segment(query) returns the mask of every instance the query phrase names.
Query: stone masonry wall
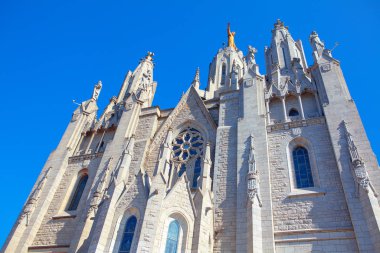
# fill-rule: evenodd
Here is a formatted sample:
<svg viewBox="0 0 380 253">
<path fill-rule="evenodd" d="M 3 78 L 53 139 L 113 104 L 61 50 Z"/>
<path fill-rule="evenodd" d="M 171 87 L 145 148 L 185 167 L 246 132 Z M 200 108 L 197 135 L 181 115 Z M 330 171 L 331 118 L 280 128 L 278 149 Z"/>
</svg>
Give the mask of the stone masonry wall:
<svg viewBox="0 0 380 253">
<path fill-rule="evenodd" d="M 45 216 L 33 243 L 33 246 L 67 245 L 69 246 L 77 224 L 77 220 L 81 219 L 84 206 L 89 194 L 90 188 L 101 158 L 100 157 L 90 161 L 90 163 L 85 162 L 86 168 L 88 169 L 89 177 L 79 205 L 77 210 L 74 212 L 76 216 L 66 217 L 70 216 L 65 210 L 69 201 L 69 197 L 74 189 L 70 189 L 76 183 L 72 180 L 76 180 L 78 172 L 83 168 L 83 161 L 71 164 L 68 165 L 65 173 L 58 189 L 55 194 L 48 210 Z"/>
</svg>

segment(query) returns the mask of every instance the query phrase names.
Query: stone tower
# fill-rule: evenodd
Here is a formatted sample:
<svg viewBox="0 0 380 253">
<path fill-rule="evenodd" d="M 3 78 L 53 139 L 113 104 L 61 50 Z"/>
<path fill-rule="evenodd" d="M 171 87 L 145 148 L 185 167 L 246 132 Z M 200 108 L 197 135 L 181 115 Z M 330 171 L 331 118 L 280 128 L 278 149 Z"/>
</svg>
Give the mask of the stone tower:
<svg viewBox="0 0 380 253">
<path fill-rule="evenodd" d="M 348 90 L 340 65 L 314 31 L 310 36 L 314 62 L 311 66 L 307 64 L 302 43 L 293 39 L 287 27 L 279 20 L 274 24 L 270 46 L 265 48 L 266 75 L 261 74 L 255 59 L 256 49 L 250 46 L 245 57 L 234 43 L 235 33 L 228 28 L 228 46 L 220 48 L 210 64 L 207 87 L 202 91 L 198 68 L 192 83 L 175 108 L 164 110 L 152 105 L 157 84 L 154 80 L 153 54 L 149 52 L 133 72 L 128 72 L 117 96 L 112 98 L 99 119 L 97 102 L 102 86 L 101 81 L 95 85 L 92 97 L 77 108 L 57 148 L 51 153 L 2 250 L 7 253 L 48 252 L 116 253 L 139 252 L 149 253 L 204 252 L 380 252 L 380 171 L 357 110 Z"/>
</svg>

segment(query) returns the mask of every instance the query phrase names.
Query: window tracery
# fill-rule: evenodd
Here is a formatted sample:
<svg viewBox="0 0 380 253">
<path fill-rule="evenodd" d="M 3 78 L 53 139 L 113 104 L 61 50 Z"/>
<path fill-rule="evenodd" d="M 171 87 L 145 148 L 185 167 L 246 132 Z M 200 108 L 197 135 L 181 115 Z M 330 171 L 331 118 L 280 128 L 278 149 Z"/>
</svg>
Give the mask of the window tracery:
<svg viewBox="0 0 380 253">
<path fill-rule="evenodd" d="M 130 253 L 131 248 L 134 235 L 135 229 L 137 223 L 137 219 L 134 215 L 127 220 L 123 235 L 119 249 L 119 253 Z"/>
<path fill-rule="evenodd" d="M 307 149 L 303 147 L 299 146 L 293 150 L 293 155 L 294 169 L 297 188 L 301 188 L 314 187 L 314 183 L 310 163 L 309 155 Z"/>
<path fill-rule="evenodd" d="M 195 189 L 198 185 L 198 179 L 201 174 L 201 158 L 203 155 L 204 144 L 204 140 L 201 134 L 198 130 L 194 128 L 189 127 L 179 133 L 172 143 L 172 147 L 171 172 L 172 177 L 180 177 L 186 172 L 189 179 L 191 179 L 192 184 L 190 185 Z M 176 175 L 173 173 L 176 172 Z"/>
<path fill-rule="evenodd" d="M 88 175 L 86 174 L 80 178 L 80 179 L 76 187 L 75 193 L 74 194 L 70 202 L 69 206 L 67 210 L 69 211 L 73 211 L 77 209 L 78 206 L 84 190 L 88 179 Z"/>
</svg>

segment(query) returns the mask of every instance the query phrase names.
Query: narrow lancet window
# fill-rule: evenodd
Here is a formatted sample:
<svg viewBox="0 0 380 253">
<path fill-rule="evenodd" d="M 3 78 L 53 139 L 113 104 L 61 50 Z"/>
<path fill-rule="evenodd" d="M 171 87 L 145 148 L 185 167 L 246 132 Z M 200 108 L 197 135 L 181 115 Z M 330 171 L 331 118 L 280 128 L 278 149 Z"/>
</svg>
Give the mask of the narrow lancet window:
<svg viewBox="0 0 380 253">
<path fill-rule="evenodd" d="M 298 147 L 293 150 L 293 156 L 294 166 L 295 176 L 297 188 L 303 188 L 314 187 L 314 185 L 310 163 L 308 152 L 306 148 L 302 147 Z"/>
<path fill-rule="evenodd" d="M 78 183 L 74 194 L 71 200 L 70 204 L 68 208 L 68 211 L 72 211 L 77 209 L 78 206 L 82 195 L 86 185 L 88 179 L 88 175 L 83 175 L 80 179 Z"/>
<path fill-rule="evenodd" d="M 227 64 L 223 63 L 222 68 L 221 83 L 221 85 L 224 85 L 225 84 L 226 70 L 226 65 Z"/>
<path fill-rule="evenodd" d="M 165 251 L 165 253 L 177 253 L 178 243 L 180 228 L 180 226 L 177 220 L 173 220 L 169 225 L 167 236 Z"/>
<path fill-rule="evenodd" d="M 202 158 L 198 157 L 195 163 L 194 170 L 193 180 L 192 187 L 195 188 L 198 186 L 198 178 L 200 177 L 201 171 L 201 159 Z"/>
<path fill-rule="evenodd" d="M 134 215 L 127 220 L 126 224 L 122 238 L 118 253 L 130 253 L 131 248 L 134 235 L 135 229 L 137 223 L 137 219 Z"/>
<path fill-rule="evenodd" d="M 286 57 L 286 55 L 284 47 L 281 47 L 282 50 L 283 60 L 285 68 L 288 68 Z"/>
</svg>

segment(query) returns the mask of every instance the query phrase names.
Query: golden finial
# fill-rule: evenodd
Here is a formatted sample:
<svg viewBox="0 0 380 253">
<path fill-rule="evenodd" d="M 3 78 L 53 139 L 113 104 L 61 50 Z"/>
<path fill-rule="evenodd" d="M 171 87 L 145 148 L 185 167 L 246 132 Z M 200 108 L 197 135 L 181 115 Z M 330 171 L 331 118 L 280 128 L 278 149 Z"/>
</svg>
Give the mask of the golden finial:
<svg viewBox="0 0 380 253">
<path fill-rule="evenodd" d="M 234 41 L 234 37 L 236 33 L 235 32 L 231 32 L 230 27 L 230 23 L 228 23 L 227 31 L 228 39 L 228 47 L 230 47 L 236 50 L 238 50 L 236 46 Z"/>
</svg>

